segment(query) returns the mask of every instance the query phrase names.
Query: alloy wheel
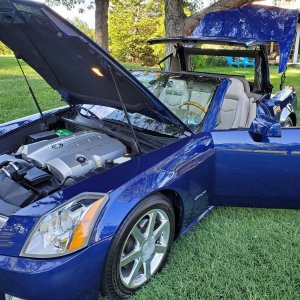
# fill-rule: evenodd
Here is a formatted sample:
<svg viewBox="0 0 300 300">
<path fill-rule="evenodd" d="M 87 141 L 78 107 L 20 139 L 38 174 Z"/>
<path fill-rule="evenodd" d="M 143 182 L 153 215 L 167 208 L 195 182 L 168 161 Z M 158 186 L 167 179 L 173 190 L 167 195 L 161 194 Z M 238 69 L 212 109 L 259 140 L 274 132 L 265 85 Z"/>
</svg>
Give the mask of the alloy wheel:
<svg viewBox="0 0 300 300">
<path fill-rule="evenodd" d="M 142 216 L 135 224 L 132 228 L 126 240 L 122 249 L 119 264 L 120 279 L 125 287 L 132 289 L 136 289 L 148 281 L 157 270 L 163 261 L 167 251 L 170 240 L 170 221 L 166 212 L 161 209 L 153 209 Z"/>
</svg>

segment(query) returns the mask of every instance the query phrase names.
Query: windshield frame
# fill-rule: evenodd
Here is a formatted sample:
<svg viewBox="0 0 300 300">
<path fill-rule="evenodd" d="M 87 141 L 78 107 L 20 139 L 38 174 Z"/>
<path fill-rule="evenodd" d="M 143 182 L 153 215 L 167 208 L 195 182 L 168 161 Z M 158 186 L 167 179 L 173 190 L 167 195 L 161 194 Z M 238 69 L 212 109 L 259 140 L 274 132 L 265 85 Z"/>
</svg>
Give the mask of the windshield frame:
<svg viewBox="0 0 300 300">
<path fill-rule="evenodd" d="M 188 124 L 185 124 L 181 119 L 181 122 L 186 126 L 184 127 L 189 129 L 191 133 L 196 134 L 202 131 L 202 128 L 205 122 L 211 107 L 212 106 L 215 99 L 215 94 L 216 94 L 218 90 L 220 85 L 224 79 L 219 77 L 218 78 L 218 74 L 211 74 L 214 76 L 205 76 L 205 74 L 203 74 L 195 72 L 183 72 L 185 71 L 177 72 L 172 71 L 154 70 L 130 70 L 131 74 L 136 77 L 133 73 L 138 72 L 151 74 L 155 74 L 155 73 L 164 75 L 170 77 L 168 78 L 174 77 L 172 76 L 176 77 L 183 79 L 194 79 L 192 78 L 202 79 L 204 83 L 206 81 L 215 84 L 215 88 L 213 92 L 212 93 L 211 99 L 208 107 L 207 108 L 207 112 L 206 114 L 199 124 L 198 124 L 196 129 L 194 128 L 190 128 Z M 169 109 L 165 104 L 158 99 L 156 95 L 155 95 L 149 90 L 153 95 L 153 96 L 157 98 L 159 102 L 167 108 L 165 109 Z M 175 113 L 170 110 L 170 111 L 175 117 L 179 119 L 179 118 Z M 145 87 L 148 89 L 146 86 Z"/>
<path fill-rule="evenodd" d="M 173 135 L 172 134 L 156 130 L 151 130 L 148 128 L 138 127 L 136 123 L 132 121 L 134 117 L 135 113 L 128 112 L 131 117 L 131 121 L 134 128 L 151 132 L 157 133 L 161 135 L 171 136 L 175 137 L 184 136 L 189 136 L 192 134 L 196 134 L 202 131 L 203 126 L 207 118 L 208 114 L 215 99 L 215 95 L 218 90 L 220 85 L 224 79 L 217 76 L 206 76 L 202 74 L 194 74 L 190 72 L 170 72 L 155 70 L 130 70 L 131 74 L 135 72 L 140 72 L 150 74 L 160 74 L 165 77 L 170 78 L 174 76 L 178 78 L 189 78 L 193 79 L 195 78 L 215 84 L 215 88 L 212 93 L 210 102 L 206 114 L 199 124 L 198 124 L 196 129 L 188 127 L 188 125 L 183 123 L 175 113 L 174 113 L 167 107 L 144 85 L 143 85 L 156 99 L 180 121 L 184 126 L 180 124 L 167 122 L 166 123 L 160 122 L 155 119 L 149 117 L 145 115 L 141 115 L 148 119 L 161 124 L 165 126 L 171 126 L 180 128 L 183 130 L 178 130 L 177 135 L 175 131 Z M 121 113 L 124 114 L 124 113 L 121 109 L 111 108 L 104 106 L 98 105 L 85 104 L 78 106 L 81 107 L 87 105 L 92 107 L 96 106 L 99 110 L 112 109 Z M 115 120 L 128 126 L 128 122 L 123 122 L 119 119 L 112 119 L 110 120 Z M 98 120 L 105 122 L 106 117 L 98 116 Z M 156 112 L 159 114 L 159 111 Z"/>
</svg>

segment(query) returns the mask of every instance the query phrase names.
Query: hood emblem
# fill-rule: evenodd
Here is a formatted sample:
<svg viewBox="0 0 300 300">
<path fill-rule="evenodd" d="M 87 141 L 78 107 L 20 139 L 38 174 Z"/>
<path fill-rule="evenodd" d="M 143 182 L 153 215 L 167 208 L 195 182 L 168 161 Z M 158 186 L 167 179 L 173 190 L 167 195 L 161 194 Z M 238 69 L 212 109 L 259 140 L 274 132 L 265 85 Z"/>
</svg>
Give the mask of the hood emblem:
<svg viewBox="0 0 300 300">
<path fill-rule="evenodd" d="M 59 149 L 63 147 L 63 144 L 61 143 L 57 144 L 55 144 L 51 147 L 54 149 Z"/>
</svg>

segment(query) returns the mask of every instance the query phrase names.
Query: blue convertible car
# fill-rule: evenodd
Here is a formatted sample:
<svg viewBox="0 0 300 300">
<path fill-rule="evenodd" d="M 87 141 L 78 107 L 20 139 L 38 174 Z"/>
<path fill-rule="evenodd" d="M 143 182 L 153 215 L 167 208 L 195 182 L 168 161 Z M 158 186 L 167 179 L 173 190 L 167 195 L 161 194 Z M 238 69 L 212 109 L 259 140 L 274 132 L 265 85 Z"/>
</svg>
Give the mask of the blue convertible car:
<svg viewBox="0 0 300 300">
<path fill-rule="evenodd" d="M 300 205 L 300 187 L 296 180 L 300 175 L 300 128 L 282 128 L 275 114 L 287 107 L 287 103 L 295 104 L 296 98 L 293 89 L 287 89 L 274 99 L 269 92 L 253 99 L 246 88 L 247 83 L 240 78 L 187 72 L 135 72 L 133 76 L 103 50 L 45 5 L 22 0 L 0 0 L 0 40 L 13 50 L 17 60 L 22 59 L 38 72 L 69 106 L 43 113 L 24 73 L 25 78 L 39 114 L 0 125 L 0 299 L 97 299 L 99 292 L 113 298 L 127 298 L 149 280 L 164 265 L 174 239 L 182 235 L 216 206 L 280 208 L 298 209 Z M 292 23 L 287 24 L 293 40 L 298 16 L 291 14 Z M 271 13 L 270 18 L 286 19 L 286 12 L 278 15 Z M 288 44 L 283 43 L 283 50 L 288 51 Z M 281 22 L 278 30 L 286 29 Z"/>
</svg>

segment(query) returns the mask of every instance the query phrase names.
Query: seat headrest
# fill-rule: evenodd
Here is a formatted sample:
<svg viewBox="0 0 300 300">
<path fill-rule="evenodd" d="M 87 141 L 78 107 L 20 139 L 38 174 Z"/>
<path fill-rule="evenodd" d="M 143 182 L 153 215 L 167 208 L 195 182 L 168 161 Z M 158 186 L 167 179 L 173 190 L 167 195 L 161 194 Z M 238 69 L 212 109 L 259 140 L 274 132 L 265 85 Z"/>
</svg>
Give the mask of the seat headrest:
<svg viewBox="0 0 300 300">
<path fill-rule="evenodd" d="M 166 94 L 171 95 L 181 96 L 185 93 L 187 92 L 187 85 L 186 81 L 182 80 L 179 80 L 171 79 L 167 82 L 166 89 Z"/>
<path fill-rule="evenodd" d="M 242 82 L 239 80 L 234 78 L 230 78 L 231 84 L 228 89 L 226 93 L 225 98 L 227 98 L 232 99 L 238 101 L 243 93 L 245 94 L 244 86 Z"/>
</svg>

